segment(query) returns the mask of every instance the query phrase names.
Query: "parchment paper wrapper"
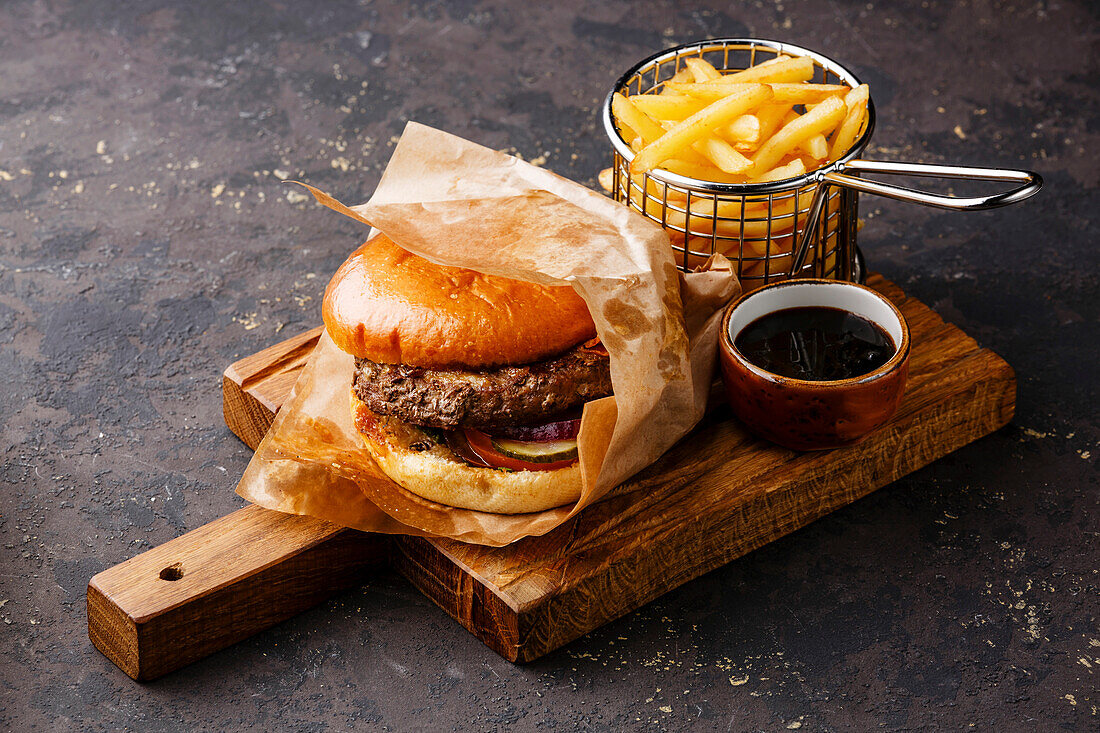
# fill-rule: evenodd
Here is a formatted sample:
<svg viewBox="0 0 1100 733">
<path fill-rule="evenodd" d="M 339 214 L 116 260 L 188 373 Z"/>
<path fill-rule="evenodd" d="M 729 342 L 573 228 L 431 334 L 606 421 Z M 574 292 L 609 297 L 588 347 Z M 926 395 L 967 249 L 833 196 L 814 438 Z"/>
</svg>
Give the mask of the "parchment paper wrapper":
<svg viewBox="0 0 1100 733">
<path fill-rule="evenodd" d="M 594 191 L 518 159 L 416 123 L 409 123 L 371 200 L 351 208 L 310 186 L 319 202 L 386 233 L 396 244 L 433 262 L 544 284 L 569 284 L 586 301 L 609 356 L 614 396 L 586 404 L 578 441 L 584 488 L 577 503 L 531 514 L 500 515 L 439 505 L 407 492 L 383 474 L 365 450 L 353 424 L 349 395 L 355 359 L 336 347 L 326 332 L 248 467 L 236 491 L 249 501 L 277 511 L 309 515 L 365 531 L 446 537 L 498 547 L 525 536 L 545 534 L 659 457 L 702 418 L 713 372 L 721 308 L 740 291 L 730 263 L 719 257 L 703 272 L 681 276 L 675 268 L 667 235 L 659 226 Z"/>
</svg>

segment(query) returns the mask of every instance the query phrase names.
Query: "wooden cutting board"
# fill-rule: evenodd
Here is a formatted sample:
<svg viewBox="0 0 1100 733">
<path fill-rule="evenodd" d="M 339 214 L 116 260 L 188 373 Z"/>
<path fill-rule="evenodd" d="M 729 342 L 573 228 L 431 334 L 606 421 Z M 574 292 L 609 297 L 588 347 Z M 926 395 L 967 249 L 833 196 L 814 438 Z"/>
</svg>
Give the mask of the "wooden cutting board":
<svg viewBox="0 0 1100 733">
<path fill-rule="evenodd" d="M 752 437 L 732 417 L 717 386 L 707 415 L 693 433 L 673 447 L 661 460 L 553 532 L 500 548 L 481 547 L 450 540 L 376 536 L 342 528 L 318 520 L 247 507 L 94 576 L 88 587 L 89 634 L 94 644 L 133 678 L 147 680 L 176 669 L 287 618 L 364 579 L 373 564 L 388 563 L 491 648 L 510 661 L 531 661 L 707 572 L 791 532 L 1006 424 L 1013 415 L 1016 385 L 1013 370 L 1000 358 L 877 275 L 867 283 L 893 300 L 908 319 L 913 343 L 907 392 L 898 413 L 888 425 L 857 446 L 826 452 L 795 453 Z M 223 388 L 226 423 L 244 442 L 255 449 L 321 333 L 317 328 L 237 362 L 224 373 Z"/>
</svg>

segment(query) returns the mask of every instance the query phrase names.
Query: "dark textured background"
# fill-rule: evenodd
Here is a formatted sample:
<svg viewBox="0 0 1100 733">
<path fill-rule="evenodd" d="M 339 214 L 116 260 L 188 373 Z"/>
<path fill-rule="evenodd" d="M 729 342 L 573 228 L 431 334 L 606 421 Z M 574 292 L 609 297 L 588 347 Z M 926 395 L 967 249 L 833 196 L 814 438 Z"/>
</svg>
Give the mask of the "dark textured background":
<svg viewBox="0 0 1100 733">
<path fill-rule="evenodd" d="M 426 2 L 157 2 L 4 2 L 0 16 L 0 728 L 116 730 L 391 728 L 440 729 L 537 728 L 783 730 L 910 729 L 1097 730 L 1100 670 L 1097 454 L 1098 262 L 1098 22 L 1095 2 L 832 1 L 820 3 Z M 279 183 L 280 176 L 299 176 L 351 202 L 367 199 L 406 120 L 418 120 L 521 156 L 590 185 L 609 157 L 594 110 L 615 77 L 638 58 L 679 42 L 720 35 L 755 35 L 799 42 L 844 62 L 872 84 L 880 120 L 871 157 L 1035 168 L 1048 184 L 1036 200 L 988 214 L 952 214 L 864 197 L 862 243 L 871 264 L 1010 361 L 1019 375 L 1015 424 L 805 529 L 707 576 L 527 667 L 504 663 L 401 580 L 388 574 L 251 640 L 152 684 L 135 684 L 92 648 L 86 637 L 84 590 L 91 575 L 239 507 L 233 488 L 250 455 L 221 421 L 220 373 L 233 360 L 316 324 L 324 283 L 365 232 Z"/>
</svg>

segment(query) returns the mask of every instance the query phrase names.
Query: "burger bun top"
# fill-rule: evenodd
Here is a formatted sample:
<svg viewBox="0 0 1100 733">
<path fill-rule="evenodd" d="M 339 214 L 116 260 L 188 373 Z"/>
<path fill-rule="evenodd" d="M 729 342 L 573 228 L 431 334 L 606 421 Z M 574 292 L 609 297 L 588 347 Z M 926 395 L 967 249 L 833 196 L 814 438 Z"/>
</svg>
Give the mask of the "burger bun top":
<svg viewBox="0 0 1100 733">
<path fill-rule="evenodd" d="M 365 242 L 341 265 L 326 289 L 322 311 L 325 327 L 339 348 L 353 355 L 380 363 L 409 365 L 433 369 L 479 369 L 536 362 L 560 353 L 596 335 L 595 326 L 584 301 L 569 286 L 547 286 L 485 274 L 469 269 L 438 265 L 403 249 L 381 234 Z"/>
</svg>

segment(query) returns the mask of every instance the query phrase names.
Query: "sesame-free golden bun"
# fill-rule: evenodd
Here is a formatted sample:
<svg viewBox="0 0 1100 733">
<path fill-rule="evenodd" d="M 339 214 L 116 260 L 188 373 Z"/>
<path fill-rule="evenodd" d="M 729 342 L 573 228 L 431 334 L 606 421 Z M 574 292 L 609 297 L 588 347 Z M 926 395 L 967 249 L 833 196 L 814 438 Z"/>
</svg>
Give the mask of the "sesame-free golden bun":
<svg viewBox="0 0 1100 733">
<path fill-rule="evenodd" d="M 325 293 L 322 312 L 326 328 L 339 348 L 353 355 L 379 363 L 404 364 L 431 369 L 477 369 L 534 362 L 559 354 L 596 335 L 595 326 L 585 303 L 569 286 L 547 286 L 479 273 L 469 269 L 438 265 L 403 249 L 381 234 L 361 245 L 335 273 Z"/>
</svg>

